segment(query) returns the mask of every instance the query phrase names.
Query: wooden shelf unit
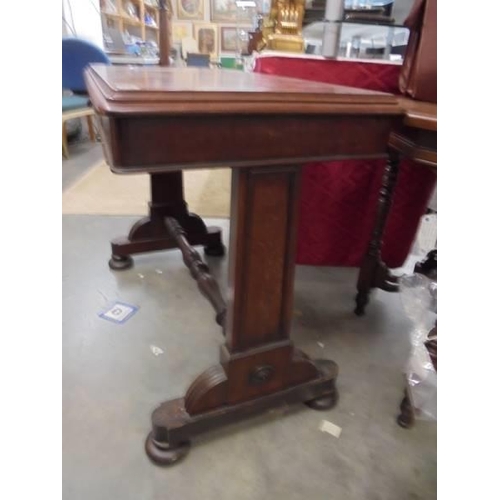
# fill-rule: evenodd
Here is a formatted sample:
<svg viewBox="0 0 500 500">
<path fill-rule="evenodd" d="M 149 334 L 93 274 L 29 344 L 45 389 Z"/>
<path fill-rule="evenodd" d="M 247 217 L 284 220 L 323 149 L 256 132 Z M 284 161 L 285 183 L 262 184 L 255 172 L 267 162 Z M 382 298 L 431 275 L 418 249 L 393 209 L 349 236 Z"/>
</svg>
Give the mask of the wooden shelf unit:
<svg viewBox="0 0 500 500">
<path fill-rule="evenodd" d="M 117 28 L 122 33 L 128 31 L 131 35 L 141 37 L 143 41 L 152 40 L 159 44 L 159 9 L 157 6 L 149 5 L 146 0 L 100 0 L 100 5 L 103 28 L 104 32 L 108 27 Z M 127 9 L 129 3 L 133 4 L 137 17 L 132 17 L 129 13 Z M 145 19 L 146 13 L 153 18 L 155 25 L 146 24 Z M 116 8 L 116 12 L 109 11 L 109 4 L 113 4 Z M 136 28 L 131 30 L 129 28 Z"/>
</svg>

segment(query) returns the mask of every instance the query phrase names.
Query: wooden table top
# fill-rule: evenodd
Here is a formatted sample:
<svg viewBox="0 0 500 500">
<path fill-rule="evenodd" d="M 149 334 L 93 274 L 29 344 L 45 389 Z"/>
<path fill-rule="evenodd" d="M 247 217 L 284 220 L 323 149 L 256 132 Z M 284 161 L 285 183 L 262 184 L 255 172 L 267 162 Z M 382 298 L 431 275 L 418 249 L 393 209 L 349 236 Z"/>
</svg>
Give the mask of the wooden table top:
<svg viewBox="0 0 500 500">
<path fill-rule="evenodd" d="M 152 67 L 125 67 L 101 65 L 95 64 L 85 71 L 85 76 L 91 99 L 97 112 L 102 114 L 121 115 L 213 113 L 234 114 L 290 113 L 384 115 L 403 114 L 396 97 L 390 94 L 297 79 L 223 69 Z"/>
<path fill-rule="evenodd" d="M 405 125 L 412 127 L 434 131 L 437 131 L 437 104 L 418 101 L 408 98 L 400 98 L 399 100 L 400 106 L 404 109 L 405 115 L 404 121 Z"/>
</svg>

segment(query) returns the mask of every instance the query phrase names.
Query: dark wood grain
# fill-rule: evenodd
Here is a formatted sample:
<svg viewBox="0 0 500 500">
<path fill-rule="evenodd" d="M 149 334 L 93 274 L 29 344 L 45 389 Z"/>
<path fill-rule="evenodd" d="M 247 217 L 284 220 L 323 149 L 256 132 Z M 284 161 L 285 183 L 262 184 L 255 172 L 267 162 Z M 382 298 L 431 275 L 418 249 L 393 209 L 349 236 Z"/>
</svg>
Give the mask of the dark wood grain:
<svg viewBox="0 0 500 500">
<path fill-rule="evenodd" d="M 246 116 L 220 114 L 198 115 L 165 118 L 152 116 L 124 120 L 117 119 L 119 140 L 116 161 L 110 164 L 113 171 L 117 173 L 141 172 L 147 167 L 150 172 L 159 172 L 185 168 L 215 167 L 223 165 L 237 166 L 278 164 L 284 166 L 313 159 L 330 159 L 378 157 L 385 156 L 385 150 L 380 151 L 380 142 L 389 135 L 390 125 L 385 118 L 374 115 L 367 116 L 362 122 L 355 116 L 334 116 L 309 114 L 267 115 L 254 114 Z M 205 152 L 199 156 L 200 148 Z"/>
<path fill-rule="evenodd" d="M 165 217 L 174 217 L 182 227 L 185 232 L 187 239 L 191 245 L 204 245 L 205 255 L 218 256 L 224 255 L 225 249 L 222 242 L 221 229 L 213 226 L 207 227 L 201 218 L 195 214 L 189 212 L 187 205 L 183 198 L 182 172 L 177 171 L 160 174 L 151 174 L 150 180 L 152 195 L 152 200 L 149 204 L 149 215 L 136 222 L 132 227 L 128 236 L 113 239 L 111 243 L 112 255 L 109 264 L 113 270 L 123 270 L 129 268 L 134 264 L 130 256 L 136 254 L 177 248 L 177 244 L 165 228 Z"/>
<path fill-rule="evenodd" d="M 389 144 L 390 148 L 400 153 L 401 156 L 411 159 L 414 163 L 428 167 L 434 170 L 437 168 L 437 105 L 433 103 L 422 102 L 407 98 L 400 98 L 399 103 L 404 112 L 404 118 L 402 122 L 399 122 L 392 132 L 389 139 Z"/>
<path fill-rule="evenodd" d="M 220 326 L 224 327 L 226 314 L 226 305 L 217 282 L 211 274 L 207 265 L 202 259 L 200 255 L 189 243 L 186 237 L 186 233 L 174 217 L 166 217 L 165 222 L 167 230 L 172 238 L 176 243 L 182 254 L 184 263 L 197 283 L 200 291 L 210 302 L 216 313 L 216 321 Z"/>
<path fill-rule="evenodd" d="M 237 237 L 232 240 L 229 267 L 229 286 L 232 291 L 232 305 L 227 327 L 227 340 L 229 348 L 234 351 L 240 351 L 265 343 L 274 342 L 288 337 L 291 313 L 290 302 L 293 295 L 293 265 L 296 243 L 295 238 L 297 191 L 299 169 L 295 167 L 286 169 L 246 169 L 233 171 L 233 204 L 231 212 L 235 214 L 231 221 L 231 234 Z"/>
<path fill-rule="evenodd" d="M 392 131 L 389 140 L 389 145 L 391 149 L 400 153 L 400 155 L 410 159 L 415 163 L 429 168 L 435 171 L 437 167 L 437 133 L 433 131 L 412 128 L 406 125 L 399 127 Z"/>
<path fill-rule="evenodd" d="M 219 427 L 237 422 L 241 420 L 280 406 L 296 404 L 305 401 L 312 401 L 330 394 L 335 391 L 335 384 L 338 374 L 338 366 L 331 361 L 325 360 L 316 361 L 319 376 L 307 382 L 251 400 L 246 401 L 233 405 L 222 405 L 200 413 L 189 411 L 186 406 L 188 397 L 175 399 L 165 402 L 155 409 L 152 415 L 152 435 L 157 445 L 164 448 L 185 446 L 193 436 Z M 160 457 L 156 458 L 154 448 L 147 454 L 160 465 L 170 465 L 171 463 L 161 461 Z"/>
<path fill-rule="evenodd" d="M 399 97 L 399 103 L 405 112 L 404 123 L 407 127 L 426 130 L 437 132 L 437 104 L 419 101 L 404 97 Z"/>
<path fill-rule="evenodd" d="M 211 70 L 200 68 L 153 68 L 132 69 L 94 65 L 85 72 L 92 101 L 99 113 L 112 117 L 113 126 L 102 130 L 107 148 L 107 160 L 115 173 L 165 172 L 186 168 L 227 165 L 240 166 L 301 164 L 314 159 L 328 159 L 382 157 L 387 153 L 380 145 L 386 143 L 389 130 L 402 112 L 395 97 L 388 94 L 295 79 L 227 70 Z"/>
<path fill-rule="evenodd" d="M 123 66 L 110 66 L 94 63 L 85 72 L 85 79 L 93 105 L 98 113 L 128 117 L 147 115 L 159 115 L 164 117 L 169 115 L 206 114 L 292 114 L 296 113 L 374 115 L 402 115 L 401 108 L 396 98 L 389 94 L 291 78 L 223 69 L 143 67 L 130 68 Z"/>
<path fill-rule="evenodd" d="M 387 163 L 380 191 L 376 217 L 371 239 L 358 276 L 355 315 L 363 315 L 368 302 L 371 289 L 376 288 L 391 292 L 398 290 L 397 280 L 394 278 L 381 258 L 381 250 L 383 242 L 383 237 L 391 205 L 399 169 L 400 157 L 395 151 L 391 151 L 390 157 Z"/>
</svg>

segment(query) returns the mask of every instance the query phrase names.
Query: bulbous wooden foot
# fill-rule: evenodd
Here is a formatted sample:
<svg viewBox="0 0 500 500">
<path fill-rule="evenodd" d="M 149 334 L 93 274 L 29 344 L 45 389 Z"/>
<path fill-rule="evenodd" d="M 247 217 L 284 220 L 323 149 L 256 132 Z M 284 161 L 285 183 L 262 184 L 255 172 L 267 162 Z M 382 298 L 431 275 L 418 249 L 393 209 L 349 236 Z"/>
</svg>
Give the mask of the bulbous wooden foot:
<svg viewBox="0 0 500 500">
<path fill-rule="evenodd" d="M 109 267 L 113 270 L 126 270 L 132 267 L 133 265 L 133 259 L 129 256 L 120 256 L 112 255 L 112 256 L 108 263 Z"/>
<path fill-rule="evenodd" d="M 225 247 L 222 242 L 222 232 L 220 228 L 212 226 L 208 226 L 207 229 L 206 243 L 204 246 L 204 251 L 205 255 L 215 257 L 221 257 L 225 255 Z"/>
<path fill-rule="evenodd" d="M 369 297 L 369 293 L 367 292 L 361 291 L 357 293 L 355 301 L 356 301 L 356 307 L 354 313 L 358 316 L 362 316 L 365 314 L 365 310 L 367 303 L 368 305 Z"/>
<path fill-rule="evenodd" d="M 221 243 L 213 245 L 204 247 L 204 251 L 205 255 L 213 257 L 221 257 L 225 255 L 225 246 Z"/>
<path fill-rule="evenodd" d="M 406 429 L 413 427 L 415 422 L 415 418 L 413 410 L 410 402 L 406 394 L 401 403 L 400 407 L 401 413 L 398 415 L 397 420 L 398 425 Z"/>
<path fill-rule="evenodd" d="M 413 418 L 407 416 L 409 415 L 401 414 L 397 417 L 397 422 L 400 427 L 407 429 L 413 427 L 414 423 Z"/>
<path fill-rule="evenodd" d="M 307 406 L 315 410 L 321 411 L 328 410 L 332 408 L 337 404 L 338 400 L 338 392 L 335 388 L 335 391 L 330 394 L 305 402 Z"/>
<path fill-rule="evenodd" d="M 170 447 L 165 443 L 160 443 L 154 440 L 153 437 L 152 432 L 150 432 L 145 443 L 145 449 L 148 456 L 155 464 L 164 466 L 173 465 L 185 458 L 190 449 L 190 442 L 187 441 L 175 447 Z"/>
</svg>

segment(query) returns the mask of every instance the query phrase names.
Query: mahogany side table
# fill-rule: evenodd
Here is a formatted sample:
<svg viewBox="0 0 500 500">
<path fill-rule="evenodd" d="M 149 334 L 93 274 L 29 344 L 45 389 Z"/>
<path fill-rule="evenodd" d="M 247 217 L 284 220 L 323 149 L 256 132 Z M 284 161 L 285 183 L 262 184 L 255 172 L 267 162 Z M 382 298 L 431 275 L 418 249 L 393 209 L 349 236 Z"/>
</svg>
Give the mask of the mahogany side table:
<svg viewBox="0 0 500 500">
<path fill-rule="evenodd" d="M 170 241 L 181 250 L 183 259 L 200 290 L 213 306 L 225 337 L 220 353 L 220 361 L 197 377 L 184 396 L 161 404 L 152 414 L 152 431 L 146 441 L 146 453 L 157 464 L 173 464 L 185 456 L 194 435 L 280 405 L 304 402 L 316 409 L 330 409 L 337 401 L 336 380 L 339 367 L 331 360 L 313 360 L 294 346 L 290 338 L 292 315 L 298 197 L 301 165 L 313 160 L 367 157 L 387 157 L 387 144 L 390 132 L 403 115 L 396 99 L 393 95 L 294 79 L 227 70 L 152 67 L 134 68 L 93 65 L 85 74 L 90 97 L 99 119 L 106 160 L 116 174 L 147 172 L 154 175 L 177 170 L 232 165 L 232 176 L 228 296 L 226 301 L 200 255 L 189 244 L 183 219 L 170 215 L 164 218 Z"/>
</svg>

